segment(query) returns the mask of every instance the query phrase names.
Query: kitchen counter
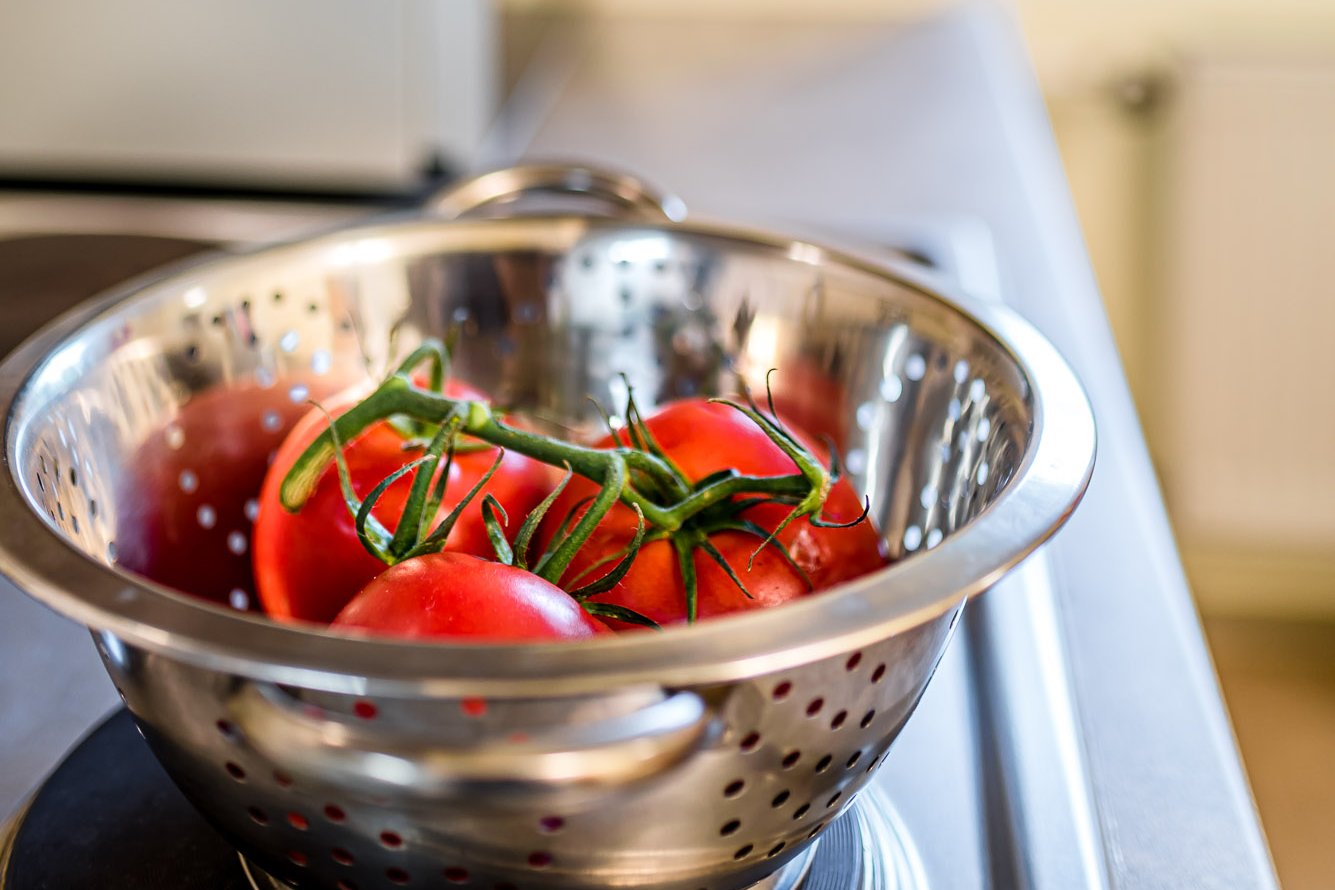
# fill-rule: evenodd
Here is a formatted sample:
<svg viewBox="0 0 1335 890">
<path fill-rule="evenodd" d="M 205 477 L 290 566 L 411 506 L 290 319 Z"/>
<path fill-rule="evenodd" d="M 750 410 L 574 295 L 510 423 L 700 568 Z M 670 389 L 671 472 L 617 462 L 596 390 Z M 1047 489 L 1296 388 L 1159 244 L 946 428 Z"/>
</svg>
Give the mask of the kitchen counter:
<svg viewBox="0 0 1335 890">
<path fill-rule="evenodd" d="M 1044 109 L 1013 24 L 991 5 L 972 4 L 922 24 L 841 26 L 610 22 L 552 35 L 489 146 L 492 163 L 524 156 L 593 158 L 626 168 L 676 192 L 696 211 L 875 244 L 892 216 L 977 221 L 996 241 L 1003 297 L 1053 339 L 1080 373 L 1094 405 L 1101 435 L 1098 464 L 1086 501 L 1044 556 L 1053 601 L 1049 619 L 1062 645 L 1042 655 L 1071 707 L 1073 732 L 1060 743 L 1082 775 L 1060 792 L 1081 797 L 1069 809 L 1089 813 L 1097 847 L 1079 866 L 1084 887 L 1268 888 L 1274 878 L 1143 442 L 1084 249 Z M 86 634 L 0 582 L 0 816 L 17 804 L 74 740 L 116 702 Z M 1062 843 L 1044 808 L 1025 809 L 1026 787 L 1012 788 L 1013 828 L 1034 845 Z M 1039 862 L 992 863 L 993 885 L 1066 886 Z M 1004 590 L 976 603 L 981 623 L 1004 626 Z"/>
</svg>

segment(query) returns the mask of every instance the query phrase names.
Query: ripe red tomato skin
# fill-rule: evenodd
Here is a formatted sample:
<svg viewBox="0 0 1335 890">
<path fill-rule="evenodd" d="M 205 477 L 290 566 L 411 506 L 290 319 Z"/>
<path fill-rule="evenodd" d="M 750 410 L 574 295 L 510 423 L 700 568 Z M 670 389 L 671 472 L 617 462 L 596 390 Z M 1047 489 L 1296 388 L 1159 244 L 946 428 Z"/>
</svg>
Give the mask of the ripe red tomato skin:
<svg viewBox="0 0 1335 890">
<path fill-rule="evenodd" d="M 710 537 L 754 597 L 748 599 L 712 559 L 697 550 L 694 558 L 697 574 L 697 616 L 701 618 L 776 605 L 881 568 L 887 563 L 886 546 L 870 521 L 847 529 L 821 529 L 800 518 L 789 525 L 778 538 L 811 581 L 810 587 L 772 546 L 759 551 L 749 573 L 746 563 L 761 542 L 758 537 L 740 532 L 717 533 Z M 645 421 L 656 440 L 689 480 L 695 480 L 729 467 L 747 475 L 772 476 L 796 473 L 796 465 L 756 424 L 732 407 L 696 398 L 666 404 Z M 686 620 L 686 606 L 675 549 L 665 540 L 644 545 L 626 577 L 609 592 L 593 597 L 593 601 L 620 604 L 665 625 Z M 619 504 L 605 518 L 572 563 L 562 582 L 566 584 L 606 556 L 620 552 L 632 540 L 636 522 L 633 512 Z M 832 486 L 823 515 L 833 522 L 853 520 L 863 512 L 863 502 L 845 479 Z M 550 510 L 546 533 L 582 500 L 597 492 L 595 484 L 576 476 Z M 783 505 L 764 505 L 747 510 L 744 516 L 767 530 L 776 527 L 791 508 Z M 611 567 L 609 562 L 578 580 L 583 585 Z M 809 449 L 818 454 L 823 451 L 797 432 Z M 618 630 L 632 628 L 610 619 L 608 624 Z M 612 447 L 610 436 L 597 443 L 595 447 Z"/>
<path fill-rule="evenodd" d="M 270 618 L 329 623 L 355 594 L 386 567 L 365 549 L 356 536 L 354 523 L 344 503 L 335 467 L 330 466 L 299 513 L 287 513 L 278 499 L 283 474 L 305 447 L 328 426 L 324 413 L 314 409 L 301 418 L 280 447 L 262 488 L 254 530 L 253 559 L 258 596 Z M 354 490 L 362 496 L 418 454 L 403 451 L 403 438 L 387 423 L 378 423 L 344 447 Z M 509 451 L 483 492 L 493 494 L 512 516 L 522 516 L 550 491 L 552 472 L 545 465 Z M 482 477 L 495 459 L 495 449 L 456 455 L 447 485 L 441 517 Z M 447 541 L 448 550 L 486 556 L 493 552 L 480 515 L 481 494 L 464 511 Z M 372 514 L 391 530 L 400 516 L 412 481 L 406 475 L 385 491 Z M 324 404 L 335 416 L 354 406 L 367 392 L 359 386 Z M 466 384 L 449 380 L 444 391 L 451 397 L 481 399 L 485 396 Z"/>
<path fill-rule="evenodd" d="M 136 451 L 126 474 L 117 481 L 116 541 L 118 565 L 163 584 L 219 604 L 228 604 L 233 590 L 251 591 L 254 583 L 249 553 L 231 547 L 229 536 L 250 533 L 252 517 L 247 502 L 259 488 L 267 470 L 267 456 L 282 443 L 282 430 L 308 410 L 290 400 L 288 392 L 296 380 L 282 380 L 265 388 L 253 382 L 226 381 L 202 391 L 182 405 L 170 423 L 150 435 Z M 311 389 L 323 392 L 325 387 L 341 388 L 336 380 L 309 381 Z"/>
<path fill-rule="evenodd" d="M 563 590 L 524 570 L 464 554 L 446 552 L 412 558 L 385 570 L 368 584 L 336 617 L 331 627 L 348 632 L 411 638 L 452 638 L 490 642 L 586 639 L 609 632 L 607 627 L 594 618 Z"/>
</svg>

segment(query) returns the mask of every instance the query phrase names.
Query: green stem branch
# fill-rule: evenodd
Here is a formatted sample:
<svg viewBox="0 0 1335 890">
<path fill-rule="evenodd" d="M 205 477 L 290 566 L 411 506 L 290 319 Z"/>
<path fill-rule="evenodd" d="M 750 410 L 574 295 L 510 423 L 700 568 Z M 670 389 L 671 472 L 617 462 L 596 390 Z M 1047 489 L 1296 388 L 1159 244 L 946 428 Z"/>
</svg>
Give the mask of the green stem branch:
<svg viewBox="0 0 1335 890">
<path fill-rule="evenodd" d="M 614 496 L 607 507 L 618 501 L 640 510 L 646 523 L 670 533 L 679 529 L 695 515 L 739 494 L 750 493 L 799 496 L 804 500 L 794 512 L 817 513 L 829 488 L 829 475 L 819 463 L 800 453 L 795 459 L 800 473 L 785 476 L 756 477 L 733 474 L 720 477 L 693 492 L 682 493 L 677 474 L 655 454 L 627 448 L 598 449 L 552 438 L 510 426 L 496 417 L 486 402 L 452 399 L 414 386 L 406 376 L 396 374 L 385 381 L 373 394 L 333 421 L 333 427 L 322 432 L 293 464 L 280 489 L 281 504 L 292 513 L 300 509 L 312 493 L 327 466 L 336 458 L 337 442 L 347 443 L 378 421 L 401 414 L 427 423 L 442 424 L 456 418 L 460 431 L 509 451 L 514 451 L 553 466 L 568 466 L 576 473 L 610 489 Z M 667 506 L 654 502 L 636 488 L 628 474 L 631 469 L 661 483 L 672 483 L 666 489 L 680 499 Z M 798 450 L 785 441 L 779 444 L 790 454 Z"/>
</svg>

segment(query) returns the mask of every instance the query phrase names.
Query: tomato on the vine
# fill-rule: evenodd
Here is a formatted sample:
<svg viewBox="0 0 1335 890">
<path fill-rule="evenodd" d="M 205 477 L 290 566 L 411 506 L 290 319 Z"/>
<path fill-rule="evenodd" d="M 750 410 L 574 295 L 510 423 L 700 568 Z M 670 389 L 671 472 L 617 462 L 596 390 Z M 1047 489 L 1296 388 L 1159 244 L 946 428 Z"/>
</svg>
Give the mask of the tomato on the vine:
<svg viewBox="0 0 1335 890">
<path fill-rule="evenodd" d="M 290 514 L 279 501 L 283 476 L 310 443 L 328 427 L 328 417 L 341 415 L 367 395 L 366 389 L 354 389 L 323 405 L 326 412 L 312 409 L 295 426 L 280 447 L 262 487 L 254 530 L 253 560 L 258 594 L 267 614 L 278 619 L 330 622 L 367 583 L 386 569 L 384 564 L 362 546 L 344 498 L 335 466 L 327 467 L 302 510 Z M 423 453 L 421 447 L 411 447 L 391 423 L 381 420 L 344 445 L 343 452 L 353 489 L 364 498 L 374 487 Z M 543 464 L 515 452 L 507 452 L 481 492 L 494 496 L 510 513 L 521 516 L 548 494 L 554 472 Z M 487 447 L 456 453 L 451 464 L 441 511 L 448 512 L 489 470 L 496 458 L 496 448 Z M 447 538 L 446 550 L 487 557 L 492 549 L 477 504 L 469 504 Z M 406 475 L 390 485 L 375 505 L 372 516 L 391 528 L 399 522 L 412 481 Z M 453 380 L 446 382 L 443 393 L 450 398 L 481 400 L 486 397 L 469 385 Z"/>
<path fill-rule="evenodd" d="M 608 627 L 593 617 L 562 589 L 523 569 L 465 554 L 444 552 L 413 557 L 384 570 L 346 605 L 331 624 L 334 628 L 345 631 L 414 638 L 464 637 L 472 641 L 530 641 L 589 638 L 609 631 Z"/>
<path fill-rule="evenodd" d="M 820 527 L 801 517 L 779 532 L 774 543 L 763 546 L 758 534 L 730 529 L 709 532 L 708 541 L 746 587 L 745 593 L 715 558 L 699 547 L 690 552 L 697 588 L 697 614 L 699 618 L 777 605 L 880 568 L 888 562 L 885 544 L 869 520 L 844 528 Z M 696 398 L 669 403 L 643 421 L 656 443 L 692 484 L 717 472 L 731 469 L 748 476 L 782 476 L 797 473 L 797 466 L 759 425 L 732 407 Z M 616 604 L 664 625 L 687 619 L 685 584 L 677 548 L 671 540 L 650 540 L 643 545 L 625 577 L 609 591 L 591 598 L 591 602 Z M 623 553 L 635 533 L 636 517 L 624 504 L 615 505 L 571 563 L 561 582 L 573 587 Z M 822 511 L 825 519 L 835 523 L 856 520 L 863 512 L 864 504 L 847 480 L 840 479 L 832 485 Z M 546 535 L 550 540 L 555 524 L 582 507 L 599 487 L 585 478 L 573 478 L 549 512 Z M 737 517 L 769 533 L 781 524 L 792 507 L 778 502 L 748 506 Z M 822 450 L 789 426 L 793 435 L 815 455 Z M 610 448 L 617 444 L 609 434 L 595 447 Z M 629 445 L 626 431 L 617 434 L 620 445 Z M 614 628 L 628 629 L 630 625 L 609 621 Z"/>
</svg>

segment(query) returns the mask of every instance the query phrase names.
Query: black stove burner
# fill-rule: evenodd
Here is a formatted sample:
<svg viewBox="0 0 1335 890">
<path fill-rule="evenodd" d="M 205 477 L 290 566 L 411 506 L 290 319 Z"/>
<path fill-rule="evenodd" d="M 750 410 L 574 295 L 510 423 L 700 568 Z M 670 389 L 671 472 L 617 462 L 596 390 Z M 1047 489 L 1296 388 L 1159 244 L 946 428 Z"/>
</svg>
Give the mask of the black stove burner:
<svg viewBox="0 0 1335 890">
<path fill-rule="evenodd" d="M 251 890 L 236 854 L 176 788 L 141 739 L 128 712 L 121 710 L 106 720 L 77 746 L 42 786 L 18 822 L 6 857 L 0 852 L 0 889 L 5 890 L 72 890 L 77 887 L 116 890 Z"/>
<path fill-rule="evenodd" d="M 0 835 L 0 890 L 68 890 L 93 887 L 104 890 L 250 890 L 254 887 L 238 856 L 176 788 L 139 736 L 129 713 L 121 709 L 89 734 L 49 777 L 17 820 L 8 839 Z M 763 882 L 756 890 L 920 890 L 926 886 L 918 859 L 886 795 L 874 785 L 863 792 L 856 807 L 831 825 L 818 844 L 803 876 L 800 866 Z"/>
</svg>

